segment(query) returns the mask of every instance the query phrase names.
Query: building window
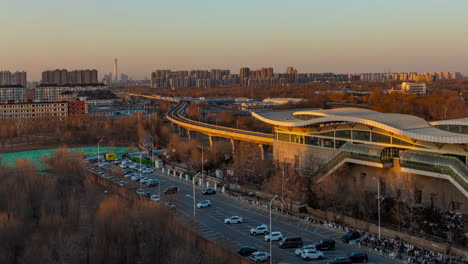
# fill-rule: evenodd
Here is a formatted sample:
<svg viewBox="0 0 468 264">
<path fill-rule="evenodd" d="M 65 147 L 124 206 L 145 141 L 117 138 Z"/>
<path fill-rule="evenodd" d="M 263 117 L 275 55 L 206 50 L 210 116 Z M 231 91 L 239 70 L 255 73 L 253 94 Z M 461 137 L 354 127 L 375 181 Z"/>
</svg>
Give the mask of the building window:
<svg viewBox="0 0 468 264">
<path fill-rule="evenodd" d="M 372 133 L 372 142 L 389 143 L 387 144 L 391 143 L 391 137 L 389 136 L 378 133 Z"/>
<path fill-rule="evenodd" d="M 342 146 L 347 143 L 347 141 L 341 140 L 335 140 L 335 148 L 338 149 Z"/>
<path fill-rule="evenodd" d="M 351 137 L 351 131 L 349 130 L 337 130 L 335 133 L 335 137 L 338 138 L 343 138 L 350 139 Z"/>
<path fill-rule="evenodd" d="M 370 141 L 370 132 L 366 131 L 352 131 L 352 138 L 356 140 L 366 141 Z"/>
<path fill-rule="evenodd" d="M 305 139 L 305 144 L 310 145 L 318 146 L 319 142 L 318 144 L 318 139 L 319 138 L 315 137 L 306 136 Z"/>
<path fill-rule="evenodd" d="M 288 142 L 290 141 L 289 138 L 290 135 L 285 133 L 277 133 L 277 140 L 282 141 Z"/>
</svg>

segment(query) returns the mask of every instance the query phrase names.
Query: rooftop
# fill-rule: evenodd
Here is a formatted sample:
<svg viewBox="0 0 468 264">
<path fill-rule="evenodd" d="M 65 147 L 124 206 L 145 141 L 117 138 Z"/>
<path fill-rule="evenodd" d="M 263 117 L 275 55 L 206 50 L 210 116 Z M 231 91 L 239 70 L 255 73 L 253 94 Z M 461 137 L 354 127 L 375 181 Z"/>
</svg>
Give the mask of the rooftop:
<svg viewBox="0 0 468 264">
<path fill-rule="evenodd" d="M 106 84 L 102 83 L 92 83 L 86 84 L 82 83 L 84 84 L 65 84 L 61 85 L 57 84 L 40 84 L 36 86 L 38 87 L 80 87 L 97 86 L 107 86 Z"/>
<path fill-rule="evenodd" d="M 257 113 L 252 113 L 253 116 L 262 121 L 273 125 L 291 127 L 300 127 L 317 124 L 331 122 L 342 122 L 359 123 L 379 128 L 395 134 L 418 140 L 440 143 L 450 143 L 454 144 L 459 143 L 468 143 L 468 135 L 460 134 L 444 131 L 434 127 L 423 119 L 415 116 L 393 113 L 382 113 L 371 110 L 358 108 L 338 108 L 329 110 L 317 109 L 301 109 L 278 111 L 272 111 Z"/>
</svg>

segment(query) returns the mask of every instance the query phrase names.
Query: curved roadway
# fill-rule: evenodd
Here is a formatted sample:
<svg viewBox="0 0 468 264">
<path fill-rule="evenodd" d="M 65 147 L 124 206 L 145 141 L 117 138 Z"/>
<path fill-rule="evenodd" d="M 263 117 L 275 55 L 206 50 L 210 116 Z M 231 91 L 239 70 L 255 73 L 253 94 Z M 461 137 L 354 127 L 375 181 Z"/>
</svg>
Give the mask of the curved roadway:
<svg viewBox="0 0 468 264">
<path fill-rule="evenodd" d="M 257 132 L 226 127 L 209 124 L 192 120 L 182 115 L 188 103 L 182 100 L 177 106 L 172 109 L 168 111 L 167 116 L 168 120 L 190 131 L 195 131 L 203 133 L 212 136 L 228 138 L 238 140 L 270 145 L 273 143 L 273 135 L 265 133 Z"/>
</svg>

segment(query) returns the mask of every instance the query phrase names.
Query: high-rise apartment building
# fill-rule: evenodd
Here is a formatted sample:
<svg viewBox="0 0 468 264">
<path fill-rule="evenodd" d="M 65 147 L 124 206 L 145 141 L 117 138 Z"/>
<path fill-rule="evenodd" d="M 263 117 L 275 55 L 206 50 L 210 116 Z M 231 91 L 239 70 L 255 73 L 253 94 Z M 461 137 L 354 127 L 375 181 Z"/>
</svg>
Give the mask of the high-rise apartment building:
<svg viewBox="0 0 468 264">
<path fill-rule="evenodd" d="M 12 74 L 12 79 L 11 84 L 16 85 L 20 85 L 24 87 L 28 86 L 27 85 L 27 73 L 23 71 L 24 72 L 21 72 L 17 71 Z"/>
<path fill-rule="evenodd" d="M 0 71 L 0 85 L 11 85 L 12 83 L 12 79 L 11 72 L 9 71 Z"/>
<path fill-rule="evenodd" d="M 46 71 L 42 72 L 42 79 L 41 83 L 46 85 L 53 84 L 59 85 L 76 84 L 98 84 L 98 75 L 97 70 L 88 70 L 90 69 L 82 70 L 74 70 L 69 72 L 65 69 L 56 69 L 58 70 Z"/>
<path fill-rule="evenodd" d="M 241 80 L 248 79 L 250 76 L 250 68 L 246 67 L 244 67 L 240 69 L 240 78 Z"/>
<path fill-rule="evenodd" d="M 114 60 L 114 81 L 118 81 L 118 61 L 116 57 Z"/>
</svg>

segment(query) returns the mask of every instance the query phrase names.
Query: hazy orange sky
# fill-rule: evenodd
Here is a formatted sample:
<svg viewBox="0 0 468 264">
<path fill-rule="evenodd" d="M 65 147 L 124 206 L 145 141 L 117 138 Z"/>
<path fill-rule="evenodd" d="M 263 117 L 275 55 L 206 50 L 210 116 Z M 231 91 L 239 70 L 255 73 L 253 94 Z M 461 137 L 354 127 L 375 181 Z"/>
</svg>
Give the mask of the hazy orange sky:
<svg viewBox="0 0 468 264">
<path fill-rule="evenodd" d="M 114 57 L 119 59 L 120 72 L 124 72 L 137 79 L 147 77 L 154 69 L 196 69 L 227 68 L 236 73 L 241 66 L 257 67 L 273 66 L 276 72 L 284 72 L 288 64 L 298 68 L 300 72 L 334 72 L 339 73 L 397 71 L 459 71 L 468 75 L 468 1 L 404 0 L 383 1 L 379 0 L 329 0 L 325 1 L 299 0 L 283 1 L 269 0 L 239 0 L 235 1 L 205 0 L 136 0 L 132 1 L 116 0 L 41 0 L 17 0 L 2 2 L 2 15 L 0 19 L 0 70 L 27 70 L 29 80 L 40 80 L 40 74 L 43 70 L 59 68 L 76 69 L 97 68 L 101 77 L 112 70 Z"/>
</svg>

